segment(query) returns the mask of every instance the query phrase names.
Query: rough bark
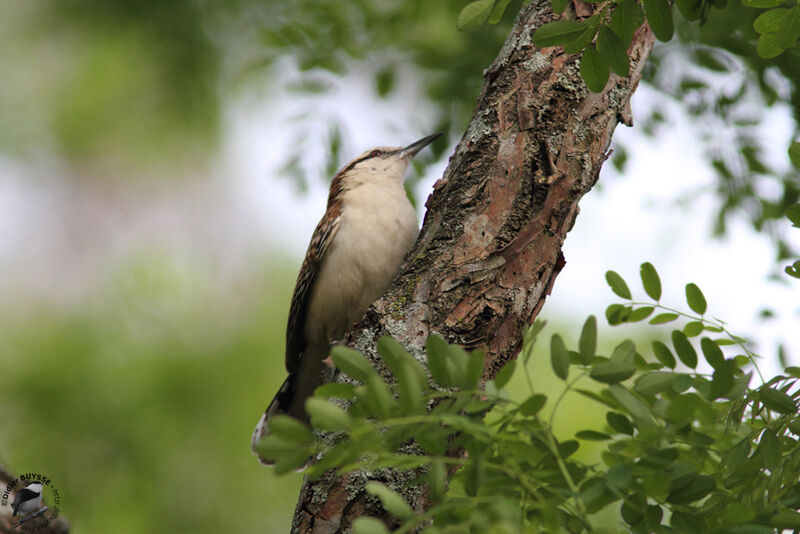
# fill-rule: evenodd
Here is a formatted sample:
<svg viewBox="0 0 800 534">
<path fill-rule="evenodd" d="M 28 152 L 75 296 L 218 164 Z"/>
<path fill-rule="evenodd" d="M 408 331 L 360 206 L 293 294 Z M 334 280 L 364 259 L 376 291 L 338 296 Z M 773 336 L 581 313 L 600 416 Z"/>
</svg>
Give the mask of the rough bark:
<svg viewBox="0 0 800 534">
<path fill-rule="evenodd" d="M 589 93 L 579 75 L 579 56 L 566 54 L 561 47 L 537 49 L 532 40 L 534 29 L 560 16 L 552 14 L 549 0 L 534 0 L 522 9 L 505 44 L 493 64 L 484 72 L 485 82 L 472 119 L 445 172 L 426 203 L 427 211 L 421 233 L 404 267 L 385 295 L 373 306 L 345 341 L 377 362 L 374 345 L 379 336 L 392 335 L 423 362 L 425 339 L 434 332 L 469 349 L 482 348 L 488 356 L 483 378 L 488 379 L 519 352 L 523 329 L 535 319 L 565 262 L 561 252 L 562 244 L 577 215 L 579 201 L 596 183 L 618 121 L 632 126 L 629 99 L 639 83 L 646 58 L 653 46 L 653 36 L 646 24 L 637 31 L 630 47 L 631 71 L 627 78 L 612 74 L 602 93 Z M 366 515 L 382 518 L 391 528 L 392 520 L 363 489 L 364 473 L 340 477 L 329 476 L 304 484 L 295 513 L 293 532 L 323 534 L 347 531 L 355 517 Z M 417 510 L 425 510 L 427 503 L 424 491 L 410 489 L 390 474 L 372 474 L 402 492 Z M 580 3 L 584 11 L 592 5 Z"/>
</svg>

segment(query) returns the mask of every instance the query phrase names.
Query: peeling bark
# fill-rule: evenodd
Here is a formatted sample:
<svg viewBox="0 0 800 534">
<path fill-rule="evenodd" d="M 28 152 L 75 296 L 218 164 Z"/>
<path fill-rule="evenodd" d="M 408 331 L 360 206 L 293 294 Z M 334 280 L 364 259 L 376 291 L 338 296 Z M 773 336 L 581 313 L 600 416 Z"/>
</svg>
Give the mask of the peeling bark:
<svg viewBox="0 0 800 534">
<path fill-rule="evenodd" d="M 579 56 L 567 54 L 559 47 L 539 49 L 533 45 L 533 30 L 555 18 L 548 0 L 534 0 L 522 9 L 501 52 L 484 74 L 485 82 L 472 119 L 445 172 L 426 203 L 427 214 L 419 237 L 402 270 L 385 295 L 369 309 L 362 320 L 345 341 L 380 365 L 374 343 L 382 334 L 395 337 L 424 364 L 424 342 L 432 332 L 469 349 L 481 348 L 488 356 L 483 379 L 489 379 L 520 350 L 523 330 L 537 316 L 565 262 L 560 248 L 578 213 L 578 202 L 596 183 L 618 121 L 632 126 L 629 100 L 638 85 L 654 39 L 647 25 L 637 31 L 630 46 L 631 70 L 629 78 L 612 74 L 602 93 L 589 93 L 579 75 Z M 366 474 L 358 473 L 339 478 L 329 476 L 304 484 L 295 513 L 292 532 L 320 534 L 346 532 L 355 517 L 366 515 L 382 518 L 390 528 L 394 520 L 362 489 Z M 368 478 L 377 478 L 404 494 L 414 509 L 423 511 L 428 504 L 424 490 L 409 488 L 400 474 L 370 473 Z M 582 9 L 591 11 L 595 5 L 580 2 Z"/>
</svg>

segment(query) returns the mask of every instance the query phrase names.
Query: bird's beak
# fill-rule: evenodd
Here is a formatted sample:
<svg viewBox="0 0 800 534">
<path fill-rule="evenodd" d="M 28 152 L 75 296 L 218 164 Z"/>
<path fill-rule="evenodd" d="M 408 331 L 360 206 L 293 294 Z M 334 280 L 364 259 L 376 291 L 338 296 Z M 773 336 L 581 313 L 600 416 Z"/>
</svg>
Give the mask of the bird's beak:
<svg viewBox="0 0 800 534">
<path fill-rule="evenodd" d="M 404 148 L 400 152 L 402 157 L 406 157 L 410 158 L 417 154 L 419 151 L 429 144 L 442 135 L 441 133 L 437 133 L 423 138 L 411 144 Z"/>
</svg>

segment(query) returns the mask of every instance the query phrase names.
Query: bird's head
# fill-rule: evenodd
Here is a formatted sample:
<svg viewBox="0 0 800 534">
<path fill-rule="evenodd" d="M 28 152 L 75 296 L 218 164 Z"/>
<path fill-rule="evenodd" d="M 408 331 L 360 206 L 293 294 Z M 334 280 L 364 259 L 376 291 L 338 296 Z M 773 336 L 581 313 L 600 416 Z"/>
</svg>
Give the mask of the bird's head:
<svg viewBox="0 0 800 534">
<path fill-rule="evenodd" d="M 26 489 L 37 493 L 41 493 L 43 487 L 42 483 L 37 481 L 32 481 L 34 482 L 29 483 Z"/>
<path fill-rule="evenodd" d="M 346 165 L 340 173 L 344 172 L 346 176 L 359 179 L 367 178 L 371 180 L 378 179 L 386 179 L 402 183 L 410 160 L 422 149 L 442 134 L 438 133 L 423 138 L 405 147 L 377 147 L 363 153 Z"/>
</svg>

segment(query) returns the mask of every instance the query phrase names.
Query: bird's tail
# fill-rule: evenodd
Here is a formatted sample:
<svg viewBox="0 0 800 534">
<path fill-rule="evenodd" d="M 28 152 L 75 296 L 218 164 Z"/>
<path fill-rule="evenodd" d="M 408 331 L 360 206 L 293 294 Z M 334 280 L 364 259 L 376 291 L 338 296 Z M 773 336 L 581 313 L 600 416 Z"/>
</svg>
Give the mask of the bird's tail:
<svg viewBox="0 0 800 534">
<path fill-rule="evenodd" d="M 290 374 L 284 382 L 275 396 L 265 411 L 254 430 L 251 441 L 251 450 L 258 458 L 261 463 L 267 465 L 272 465 L 274 462 L 264 458 L 257 452 L 256 447 L 260 440 L 269 435 L 269 424 L 270 418 L 274 415 L 288 413 L 294 396 L 296 385 L 295 374 Z"/>
</svg>

